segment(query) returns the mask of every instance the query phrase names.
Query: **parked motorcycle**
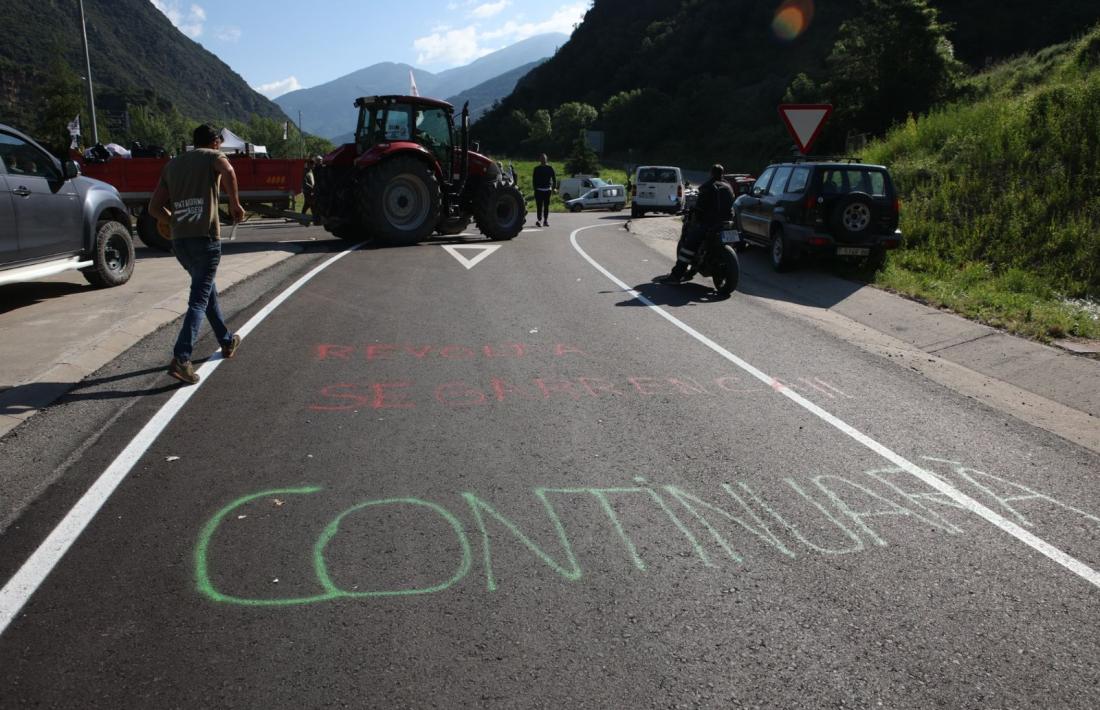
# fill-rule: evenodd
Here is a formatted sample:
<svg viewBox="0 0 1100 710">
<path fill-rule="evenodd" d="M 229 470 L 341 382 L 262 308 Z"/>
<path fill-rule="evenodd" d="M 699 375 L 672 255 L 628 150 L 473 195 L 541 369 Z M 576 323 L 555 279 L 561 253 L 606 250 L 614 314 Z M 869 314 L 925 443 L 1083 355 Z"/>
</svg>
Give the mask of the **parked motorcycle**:
<svg viewBox="0 0 1100 710">
<path fill-rule="evenodd" d="M 716 227 L 707 229 L 700 246 L 688 270 L 688 281 L 697 273 L 713 280 L 715 290 L 722 296 L 729 296 L 737 287 L 740 277 L 740 266 L 737 251 L 745 247 L 733 222 L 724 222 Z M 687 230 L 695 224 L 696 218 L 694 208 L 685 213 L 682 230 Z"/>
</svg>

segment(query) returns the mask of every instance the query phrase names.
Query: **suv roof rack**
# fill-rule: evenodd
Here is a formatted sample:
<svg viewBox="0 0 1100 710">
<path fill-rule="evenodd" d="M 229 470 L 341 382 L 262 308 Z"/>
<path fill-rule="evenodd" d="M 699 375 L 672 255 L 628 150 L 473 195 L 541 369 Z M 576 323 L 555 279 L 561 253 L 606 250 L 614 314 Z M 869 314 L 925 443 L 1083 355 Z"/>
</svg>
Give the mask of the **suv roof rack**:
<svg viewBox="0 0 1100 710">
<path fill-rule="evenodd" d="M 864 163 L 863 159 L 860 157 L 848 156 L 850 157 L 840 156 L 822 156 L 800 155 L 794 157 L 792 160 L 783 162 L 792 162 L 796 163 L 807 162 L 829 162 Z"/>
</svg>

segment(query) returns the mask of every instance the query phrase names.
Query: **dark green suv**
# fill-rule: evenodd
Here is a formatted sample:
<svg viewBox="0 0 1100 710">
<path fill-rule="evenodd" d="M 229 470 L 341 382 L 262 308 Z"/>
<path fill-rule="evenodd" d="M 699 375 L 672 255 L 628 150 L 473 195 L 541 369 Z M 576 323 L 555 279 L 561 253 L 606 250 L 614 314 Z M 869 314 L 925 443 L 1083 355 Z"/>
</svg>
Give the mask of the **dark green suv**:
<svg viewBox="0 0 1100 710">
<path fill-rule="evenodd" d="M 749 193 L 741 196 L 735 201 L 735 217 L 738 229 L 746 242 L 766 247 L 770 252 L 773 267 L 778 271 L 787 270 L 801 255 L 819 255 L 858 259 L 874 267 L 882 265 L 886 251 L 901 246 L 902 234 L 898 228 L 899 202 L 889 171 L 882 166 L 839 160 L 835 161 L 809 161 L 773 164 L 761 173 Z"/>
</svg>

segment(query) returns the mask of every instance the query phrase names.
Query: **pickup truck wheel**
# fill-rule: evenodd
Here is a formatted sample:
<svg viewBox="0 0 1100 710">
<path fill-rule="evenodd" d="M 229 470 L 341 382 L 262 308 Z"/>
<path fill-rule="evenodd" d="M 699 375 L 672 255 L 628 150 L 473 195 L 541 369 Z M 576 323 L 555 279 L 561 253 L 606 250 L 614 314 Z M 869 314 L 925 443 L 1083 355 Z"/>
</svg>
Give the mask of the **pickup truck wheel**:
<svg viewBox="0 0 1100 710">
<path fill-rule="evenodd" d="M 147 206 L 142 211 L 137 220 L 137 229 L 138 235 L 143 243 L 150 248 L 165 252 L 171 252 L 171 240 L 159 232 L 157 220 L 148 212 Z"/>
<path fill-rule="evenodd" d="M 786 271 L 790 268 L 792 261 L 788 244 L 783 232 L 780 228 L 773 232 L 770 250 L 771 261 L 773 268 L 776 272 L 781 272 Z"/>
<path fill-rule="evenodd" d="M 117 286 L 126 283 L 132 274 L 135 260 L 135 250 L 129 230 L 118 221 L 108 220 L 99 223 L 91 256 L 94 265 L 81 271 L 88 282 L 94 286 L 101 287 Z"/>
<path fill-rule="evenodd" d="M 526 219 L 526 206 L 522 195 L 516 186 L 509 184 L 488 184 L 482 187 L 475 200 L 474 211 L 474 218 L 479 230 L 486 236 L 493 240 L 510 240 L 521 232 Z"/>
<path fill-rule="evenodd" d="M 360 183 L 358 196 L 361 214 L 370 235 L 392 245 L 411 245 L 428 238 L 435 229 L 440 213 L 440 189 L 433 171 L 419 159 L 408 157 L 395 157 L 368 170 L 365 180 Z"/>
</svg>

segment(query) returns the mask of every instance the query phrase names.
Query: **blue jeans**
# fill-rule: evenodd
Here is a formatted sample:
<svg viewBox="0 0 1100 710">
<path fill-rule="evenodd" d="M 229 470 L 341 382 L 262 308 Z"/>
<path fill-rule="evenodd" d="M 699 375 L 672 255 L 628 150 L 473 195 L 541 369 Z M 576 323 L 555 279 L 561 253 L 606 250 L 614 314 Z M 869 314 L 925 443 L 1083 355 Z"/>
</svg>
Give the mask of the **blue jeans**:
<svg viewBox="0 0 1100 710">
<path fill-rule="evenodd" d="M 209 322 L 219 343 L 224 346 L 232 341 L 232 335 L 225 323 L 219 305 L 214 280 L 221 256 L 221 241 L 204 237 L 200 238 L 184 238 L 173 240 L 172 249 L 178 261 L 191 276 L 191 284 L 187 311 L 174 348 L 174 356 L 181 361 L 190 361 L 204 315 Z"/>
</svg>

